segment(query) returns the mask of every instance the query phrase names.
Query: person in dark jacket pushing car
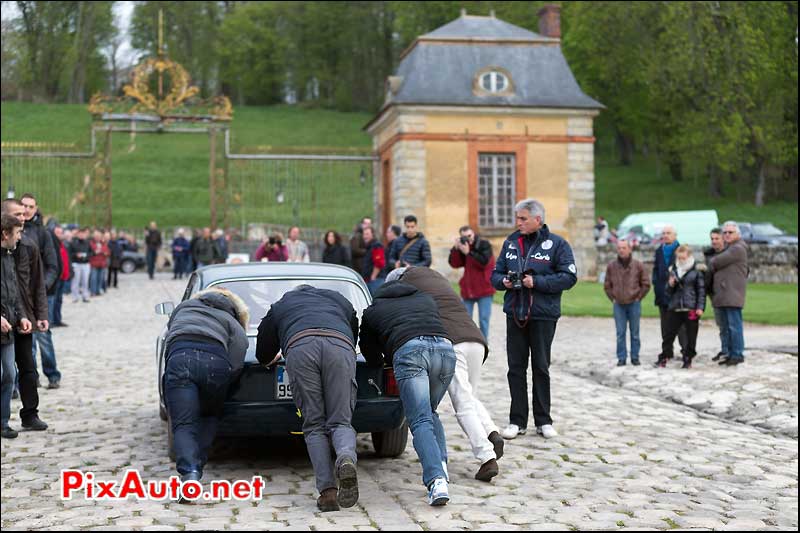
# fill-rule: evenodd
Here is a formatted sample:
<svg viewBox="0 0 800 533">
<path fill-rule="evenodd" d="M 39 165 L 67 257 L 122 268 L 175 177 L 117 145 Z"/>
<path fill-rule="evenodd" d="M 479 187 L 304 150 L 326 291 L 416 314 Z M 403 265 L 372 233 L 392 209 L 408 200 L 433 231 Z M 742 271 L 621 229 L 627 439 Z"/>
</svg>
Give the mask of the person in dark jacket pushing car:
<svg viewBox="0 0 800 533">
<path fill-rule="evenodd" d="M 326 512 L 354 506 L 359 498 L 356 465 L 356 433 L 351 423 L 357 395 L 355 342 L 358 336 L 358 318 L 352 304 L 338 292 L 301 284 L 272 305 L 260 324 L 255 355 L 260 362 L 268 366 L 277 362 L 281 350 L 286 360 L 286 368 L 291 380 L 295 402 L 303 417 L 303 433 L 316 478 L 316 486 L 320 494 L 316 504 L 321 511 Z M 331 446 L 337 452 L 335 465 L 331 460 Z"/>
<path fill-rule="evenodd" d="M 398 280 L 382 285 L 376 292 L 372 305 L 363 312 L 360 343 L 361 351 L 369 365 L 383 367 L 384 363 L 393 366 L 402 404 L 413 438 L 413 444 L 423 468 L 423 482 L 428 489 L 428 503 L 433 506 L 445 505 L 449 500 L 446 441 L 444 429 L 436 411 L 455 373 L 456 358 L 451 339 L 441 319 L 436 303 L 430 295 L 421 292 L 414 286 Z"/>
<path fill-rule="evenodd" d="M 209 448 L 213 442 L 229 385 L 242 368 L 248 345 L 246 330 L 249 320 L 247 305 L 236 295 L 224 288 L 213 287 L 197 294 L 178 305 L 171 315 L 165 340 L 167 357 L 164 378 L 164 394 L 173 436 L 173 446 L 176 458 L 176 466 L 182 481 L 201 480 Z"/>
</svg>

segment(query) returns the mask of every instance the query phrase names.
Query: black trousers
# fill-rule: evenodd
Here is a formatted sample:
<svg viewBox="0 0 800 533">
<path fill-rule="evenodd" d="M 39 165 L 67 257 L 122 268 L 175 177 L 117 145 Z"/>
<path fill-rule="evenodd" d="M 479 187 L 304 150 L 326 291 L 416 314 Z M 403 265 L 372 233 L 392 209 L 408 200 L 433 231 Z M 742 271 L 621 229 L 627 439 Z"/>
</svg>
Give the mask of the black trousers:
<svg viewBox="0 0 800 533">
<path fill-rule="evenodd" d="M 116 288 L 118 285 L 118 276 L 119 268 L 110 267 L 108 270 L 107 282 L 106 287 L 112 287 L 112 286 Z M 113 280 L 113 286 L 112 283 L 112 278 Z"/>
<path fill-rule="evenodd" d="M 669 327 L 668 328 L 669 313 L 668 306 L 659 306 L 660 324 L 662 339 L 662 355 L 664 354 L 663 349 L 663 342 L 666 338 Z M 682 352 L 685 352 L 688 341 L 686 326 L 681 325 L 677 332 L 677 336 Z M 668 358 L 672 358 L 673 351 L 672 344 L 673 346 L 675 335 L 670 343 L 670 348 Z"/>
<path fill-rule="evenodd" d="M 673 354 L 673 345 L 675 337 L 678 336 L 680 331 L 683 331 L 686 336 L 685 343 L 681 343 L 682 348 L 683 362 L 690 362 L 696 354 L 696 344 L 699 328 L 699 319 L 695 320 L 689 320 L 688 316 L 689 312 L 680 312 L 668 311 L 666 315 L 666 330 L 662 344 L 662 357 L 667 358 L 671 358 Z"/>
<path fill-rule="evenodd" d="M 20 418 L 21 422 L 25 423 L 38 416 L 39 397 L 37 387 L 37 382 L 39 377 L 32 351 L 33 334 L 26 335 L 15 332 L 14 336 L 15 352 L 15 359 L 18 370 L 20 398 L 23 406 L 20 412 Z"/>
<path fill-rule="evenodd" d="M 527 396 L 527 372 L 529 358 L 532 362 L 533 379 L 532 388 L 532 397 L 534 421 L 536 426 L 553 424 L 550 415 L 550 382 L 549 369 L 551 358 L 551 347 L 556 329 L 557 321 L 530 320 L 524 328 L 519 328 L 511 317 L 507 317 L 507 336 L 508 380 L 511 398 L 509 422 L 523 428 L 527 428 L 529 408 Z"/>
</svg>

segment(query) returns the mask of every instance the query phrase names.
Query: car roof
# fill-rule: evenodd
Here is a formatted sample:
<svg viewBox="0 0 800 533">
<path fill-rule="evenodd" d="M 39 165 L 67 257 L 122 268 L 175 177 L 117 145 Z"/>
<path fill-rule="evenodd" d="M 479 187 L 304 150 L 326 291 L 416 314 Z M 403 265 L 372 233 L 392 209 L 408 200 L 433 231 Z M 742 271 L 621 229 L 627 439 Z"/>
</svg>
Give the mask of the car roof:
<svg viewBox="0 0 800 533">
<path fill-rule="evenodd" d="M 198 269 L 197 272 L 201 279 L 201 286 L 206 287 L 210 284 L 220 280 L 235 278 L 268 277 L 308 278 L 319 277 L 332 277 L 352 281 L 360 284 L 364 283 L 363 278 L 350 268 L 338 265 L 322 263 L 257 262 L 250 263 L 209 265 Z"/>
</svg>

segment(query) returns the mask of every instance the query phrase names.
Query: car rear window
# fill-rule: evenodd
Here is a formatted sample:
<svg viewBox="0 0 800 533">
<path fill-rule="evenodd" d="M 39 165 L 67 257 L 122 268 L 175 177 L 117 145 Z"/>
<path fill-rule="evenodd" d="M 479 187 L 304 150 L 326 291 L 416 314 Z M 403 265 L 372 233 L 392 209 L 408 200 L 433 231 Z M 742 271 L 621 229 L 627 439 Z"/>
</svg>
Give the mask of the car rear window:
<svg viewBox="0 0 800 533">
<path fill-rule="evenodd" d="M 258 280 L 227 281 L 214 284 L 214 286 L 227 288 L 242 298 L 248 307 L 250 314 L 249 330 L 257 329 L 262 319 L 266 314 L 273 303 L 277 301 L 287 292 L 302 284 L 306 284 L 319 288 L 333 290 L 345 296 L 352 304 L 360 319 L 363 311 L 370 303 L 359 285 L 351 281 L 343 280 L 273 279 Z"/>
</svg>

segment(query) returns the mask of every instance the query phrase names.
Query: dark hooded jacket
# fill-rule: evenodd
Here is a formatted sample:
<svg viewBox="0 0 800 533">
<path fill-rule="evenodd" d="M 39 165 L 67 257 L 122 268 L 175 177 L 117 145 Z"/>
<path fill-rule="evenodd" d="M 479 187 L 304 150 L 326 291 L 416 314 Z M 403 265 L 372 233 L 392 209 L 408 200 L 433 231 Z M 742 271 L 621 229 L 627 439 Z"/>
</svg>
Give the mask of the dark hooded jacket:
<svg viewBox="0 0 800 533">
<path fill-rule="evenodd" d="M 462 301 L 454 291 L 449 281 L 439 273 L 428 267 L 410 267 L 403 274 L 401 281 L 412 285 L 421 291 L 433 297 L 438 309 L 439 315 L 450 339 L 455 344 L 470 342 L 482 344 L 485 349 L 485 357 L 488 356 L 488 344 L 480 330 L 467 312 Z"/>
<path fill-rule="evenodd" d="M 392 365 L 394 353 L 411 339 L 422 336 L 437 336 L 452 340 L 441 319 L 435 301 L 431 296 L 420 291 L 415 286 L 399 281 L 392 281 L 381 286 L 375 293 L 373 303 L 363 312 L 360 341 L 361 352 L 370 366 Z"/>
<path fill-rule="evenodd" d="M 432 259 L 430 245 L 423 233 L 419 232 L 413 239 L 409 238 L 405 233 L 393 241 L 389 258 L 390 266 L 393 270 L 395 262 L 407 263 L 411 266 L 425 266 L 430 267 L 432 263 Z"/>
<path fill-rule="evenodd" d="M 1 259 L 2 263 L 0 267 L 0 279 L 2 284 L 0 298 L 2 310 L 2 316 L 15 328 L 21 319 L 26 318 L 19 295 L 13 252 L 5 248 L 0 248 Z M 13 330 L 7 333 L 3 332 L 1 338 L 2 344 L 10 344 L 13 340 Z"/>
<path fill-rule="evenodd" d="M 226 356 L 233 372 L 237 372 L 242 368 L 249 342 L 245 330 L 249 316 L 245 304 L 235 296 L 235 301 L 214 290 L 206 290 L 198 293 L 190 299 L 183 302 L 172 312 L 168 325 L 168 331 L 165 341 L 167 354 L 170 355 L 171 347 L 180 342 L 187 342 L 218 345 Z"/>
<path fill-rule="evenodd" d="M 47 230 L 43 225 L 41 213 L 37 209 L 37 213 L 29 220 L 24 222 L 24 227 L 23 234 L 29 237 L 37 246 L 40 253 L 44 279 L 47 294 L 52 294 L 56 283 L 61 273 L 59 266 L 59 259 L 54 246 L 53 241 Z"/>
<path fill-rule="evenodd" d="M 273 304 L 259 326 L 255 357 L 263 364 L 269 364 L 277 354 L 279 349 L 286 355 L 290 343 L 305 331 L 315 330 L 319 332 L 328 331 L 330 335 L 345 340 L 355 348 L 358 334 L 358 321 L 357 314 L 349 300 L 336 291 L 318 288 L 307 285 L 302 285 L 288 292 L 278 301 Z"/>
</svg>

